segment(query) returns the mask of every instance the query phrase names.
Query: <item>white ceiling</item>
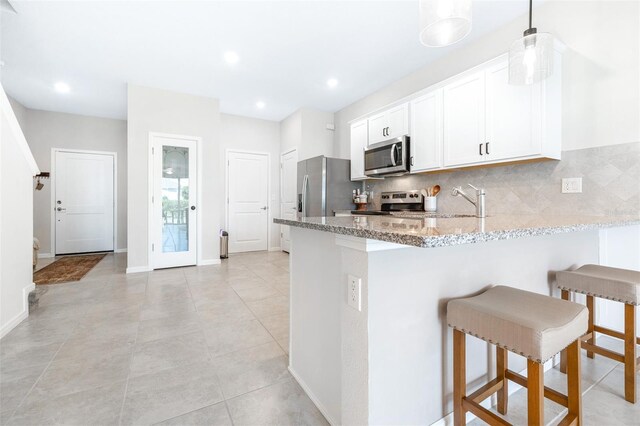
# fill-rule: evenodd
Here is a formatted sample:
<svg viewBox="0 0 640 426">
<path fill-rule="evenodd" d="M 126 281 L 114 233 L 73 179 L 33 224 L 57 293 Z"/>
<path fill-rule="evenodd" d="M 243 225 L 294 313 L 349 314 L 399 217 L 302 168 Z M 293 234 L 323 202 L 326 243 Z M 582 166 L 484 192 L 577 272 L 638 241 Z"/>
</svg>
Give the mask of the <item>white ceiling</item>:
<svg viewBox="0 0 640 426">
<path fill-rule="evenodd" d="M 452 50 L 526 13 L 528 4 L 527 0 L 473 1 L 473 32 L 462 42 L 447 48 L 426 48 L 418 42 L 418 1 L 174 1 L 18 1 L 12 2 L 17 14 L 5 11 L 1 13 L 2 58 L 2 83 L 9 95 L 30 108 L 126 119 L 126 87 L 129 83 L 219 98 L 222 112 L 279 121 L 300 107 L 310 107 L 328 111 L 336 111 L 410 73 Z M 222 58 L 226 51 L 236 51 L 241 60 L 232 67 Z M 52 86 L 59 81 L 67 82 L 72 90 L 67 94 L 56 93 Z M 337 88 L 329 89 L 325 83 L 331 77 L 339 80 Z M 260 110 L 255 105 L 258 100 L 264 100 L 266 107 Z"/>
</svg>

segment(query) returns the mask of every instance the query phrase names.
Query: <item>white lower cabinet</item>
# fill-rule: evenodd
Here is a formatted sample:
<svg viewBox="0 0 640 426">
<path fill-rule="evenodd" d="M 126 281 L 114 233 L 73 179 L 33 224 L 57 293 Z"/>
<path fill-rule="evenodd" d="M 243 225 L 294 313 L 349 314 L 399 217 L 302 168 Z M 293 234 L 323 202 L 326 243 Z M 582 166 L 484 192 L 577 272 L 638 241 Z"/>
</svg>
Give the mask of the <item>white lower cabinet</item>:
<svg viewBox="0 0 640 426">
<path fill-rule="evenodd" d="M 442 89 L 437 89 L 413 100 L 410 108 L 411 112 L 410 129 L 411 172 L 421 172 L 438 169 L 442 167 L 443 126 L 442 103 Z"/>
<path fill-rule="evenodd" d="M 366 179 L 364 171 L 364 151 L 368 143 L 368 121 L 365 119 L 358 122 L 352 123 L 350 131 L 351 154 L 350 156 L 351 160 L 350 164 L 351 168 L 351 180 L 361 180 Z"/>
</svg>

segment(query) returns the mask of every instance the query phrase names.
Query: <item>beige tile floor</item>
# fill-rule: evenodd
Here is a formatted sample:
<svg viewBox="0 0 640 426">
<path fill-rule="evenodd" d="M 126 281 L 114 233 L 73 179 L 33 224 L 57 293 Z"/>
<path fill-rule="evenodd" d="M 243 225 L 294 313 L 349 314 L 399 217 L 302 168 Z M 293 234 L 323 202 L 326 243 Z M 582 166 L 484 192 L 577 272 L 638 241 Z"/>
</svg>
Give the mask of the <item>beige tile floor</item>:
<svg viewBox="0 0 640 426">
<path fill-rule="evenodd" d="M 262 252 L 232 256 L 221 265 L 173 269 L 125 275 L 126 254 L 108 255 L 80 282 L 47 286 L 36 310 L 22 323 L 0 341 L 0 423 L 9 425 L 90 424 L 252 425 L 265 424 L 326 425 L 326 421 L 288 372 L 289 294 L 287 254 Z M 40 261 L 41 268 L 52 260 Z"/>
<path fill-rule="evenodd" d="M 288 255 L 281 253 L 254 253 L 233 256 L 222 265 L 173 269 L 140 274 L 124 274 L 126 255 L 109 255 L 80 282 L 46 286 L 38 307 L 31 316 L 0 341 L 0 424 L 16 425 L 87 424 L 246 425 L 326 424 L 325 420 L 287 371 L 288 357 Z M 622 397 L 623 367 L 601 357 L 591 360 L 583 357 L 584 419 L 586 425 L 640 425 L 640 404 L 628 404 Z M 526 392 L 521 390 L 510 397 L 508 419 L 515 424 L 526 424 Z M 566 377 L 553 368 L 545 376 L 545 383 L 563 392 L 566 388 Z M 550 424 L 557 424 L 563 408 L 546 400 L 545 417 Z M 601 340 L 611 348 L 619 350 L 618 342 Z M 43 267 L 54 259 L 42 259 L 38 266 Z"/>
</svg>

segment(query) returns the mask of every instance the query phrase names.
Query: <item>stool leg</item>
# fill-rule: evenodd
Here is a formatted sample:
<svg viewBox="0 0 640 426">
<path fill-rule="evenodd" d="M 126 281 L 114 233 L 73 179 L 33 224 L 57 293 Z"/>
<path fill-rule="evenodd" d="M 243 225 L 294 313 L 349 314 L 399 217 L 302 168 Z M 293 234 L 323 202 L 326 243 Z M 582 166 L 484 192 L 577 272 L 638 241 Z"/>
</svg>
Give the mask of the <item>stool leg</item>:
<svg viewBox="0 0 640 426">
<path fill-rule="evenodd" d="M 506 349 L 502 348 L 496 346 L 497 364 L 497 378 L 502 380 L 503 384 L 502 388 L 497 392 L 497 409 L 499 413 L 503 414 L 503 415 L 507 413 L 508 401 L 508 381 L 506 378 L 506 372 L 508 368 L 508 353 Z"/>
<path fill-rule="evenodd" d="M 528 359 L 527 364 L 527 386 L 528 408 L 528 426 L 540 426 L 544 424 L 544 375 L 543 364 Z"/>
<path fill-rule="evenodd" d="M 577 426 L 582 426 L 582 411 L 581 370 L 581 363 L 580 350 L 581 344 L 580 340 L 577 340 L 567 348 L 567 364 L 568 372 L 567 376 L 568 400 L 568 416 L 575 416 L 577 420 Z"/>
<path fill-rule="evenodd" d="M 466 424 L 466 418 L 465 411 L 462 404 L 463 399 L 466 395 L 466 335 L 461 331 L 454 329 L 453 334 L 454 345 L 453 354 L 454 361 L 453 364 L 453 386 L 454 422 L 454 426 L 462 426 Z"/>
<path fill-rule="evenodd" d="M 625 304 L 624 339 L 625 343 L 624 355 L 625 373 L 625 398 L 628 402 L 635 403 L 636 401 L 636 334 L 635 305 Z"/>
<path fill-rule="evenodd" d="M 587 333 L 591 333 L 591 338 L 587 340 L 590 344 L 595 345 L 596 343 L 596 339 L 594 330 L 595 316 L 595 305 L 593 296 L 587 295 L 586 299 L 587 307 L 589 312 L 588 323 L 588 328 Z M 587 357 L 593 359 L 595 355 L 592 351 L 587 351 Z"/>
<path fill-rule="evenodd" d="M 565 374 L 567 373 L 567 358 L 566 349 L 561 352 L 560 367 L 560 371 Z M 563 300 L 569 300 L 569 291 L 565 290 L 561 290 L 561 296 Z"/>
</svg>

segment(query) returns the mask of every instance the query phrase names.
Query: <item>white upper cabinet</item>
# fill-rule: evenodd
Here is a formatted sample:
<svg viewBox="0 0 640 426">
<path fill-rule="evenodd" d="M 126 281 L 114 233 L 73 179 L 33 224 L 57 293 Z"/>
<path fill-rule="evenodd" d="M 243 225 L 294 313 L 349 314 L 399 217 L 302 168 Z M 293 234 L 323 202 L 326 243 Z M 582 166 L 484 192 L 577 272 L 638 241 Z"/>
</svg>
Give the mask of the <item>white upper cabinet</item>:
<svg viewBox="0 0 640 426">
<path fill-rule="evenodd" d="M 411 109 L 410 132 L 411 172 L 421 172 L 442 168 L 443 124 L 443 114 L 442 116 L 443 104 L 442 89 L 437 89 L 411 101 Z"/>
<path fill-rule="evenodd" d="M 542 84 L 520 86 L 508 84 L 508 60 L 505 58 L 486 70 L 486 131 L 485 160 L 495 161 L 536 155 L 541 153 L 540 127 L 541 119 L 540 101 Z"/>
<path fill-rule="evenodd" d="M 362 180 L 366 178 L 364 171 L 364 151 L 368 143 L 368 121 L 365 119 L 351 124 L 350 138 L 351 146 L 351 180 Z"/>
<path fill-rule="evenodd" d="M 480 71 L 459 79 L 445 86 L 443 90 L 444 140 L 444 166 L 453 166 L 483 162 L 485 135 L 485 73 Z"/>
<path fill-rule="evenodd" d="M 408 102 L 397 106 L 376 114 L 369 117 L 368 122 L 369 139 L 368 143 L 371 144 L 406 135 L 408 134 L 409 122 Z"/>
<path fill-rule="evenodd" d="M 562 103 L 562 46 L 557 43 L 554 54 L 554 73 L 546 79 L 533 85 L 521 86 L 508 84 L 508 53 L 422 91 L 414 96 L 410 101 L 370 116 L 352 125 L 352 177 L 363 179 L 364 174 L 362 168 L 364 146 L 408 134 L 411 138 L 411 173 L 535 159 L 561 159 Z"/>
</svg>

